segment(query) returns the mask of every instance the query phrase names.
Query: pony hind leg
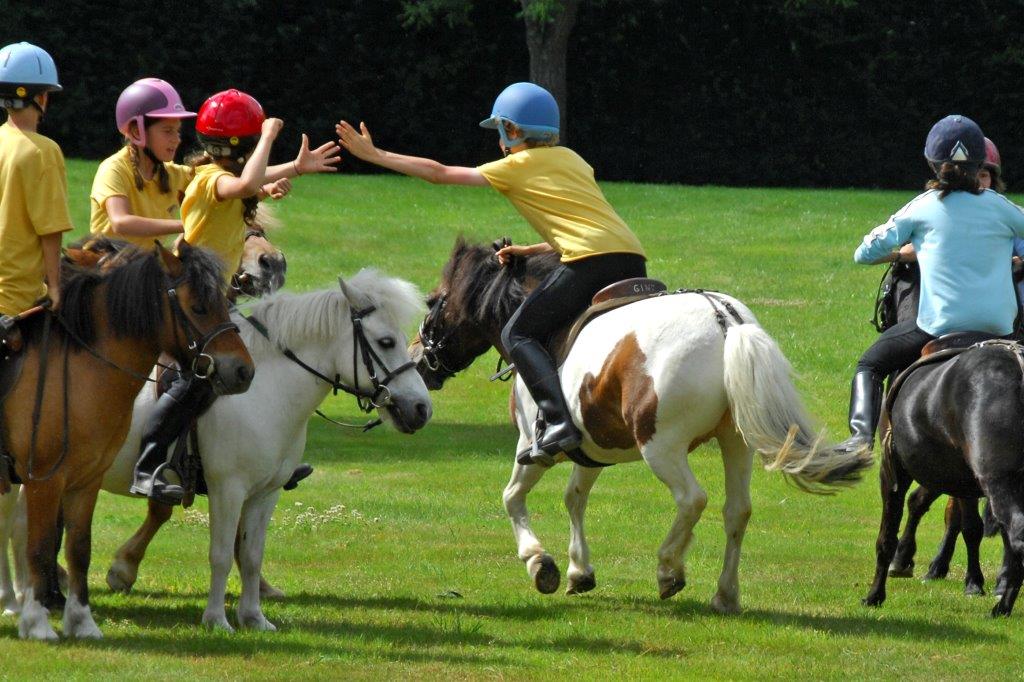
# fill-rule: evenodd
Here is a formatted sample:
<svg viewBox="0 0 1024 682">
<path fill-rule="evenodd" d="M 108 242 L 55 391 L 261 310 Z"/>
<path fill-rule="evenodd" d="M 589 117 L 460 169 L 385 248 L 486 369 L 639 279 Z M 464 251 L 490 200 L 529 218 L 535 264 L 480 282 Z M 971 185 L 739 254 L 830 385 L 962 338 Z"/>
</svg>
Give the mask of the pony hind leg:
<svg viewBox="0 0 1024 682">
<path fill-rule="evenodd" d="M 886 599 L 886 579 L 888 575 L 888 568 L 895 554 L 898 542 L 898 532 L 903 509 L 904 500 L 912 480 L 895 456 L 887 456 L 883 459 L 880 469 L 880 483 L 882 502 L 882 515 L 878 537 L 876 543 L 876 570 L 874 579 L 868 594 L 861 602 L 867 606 L 880 606 Z"/>
<path fill-rule="evenodd" d="M 17 551 L 15 547 L 14 528 L 18 520 L 19 507 L 18 502 L 19 491 L 16 485 L 12 490 L 5 494 L 0 496 L 0 611 L 5 615 L 14 615 L 20 611 L 17 586 L 12 578 L 8 556 L 8 548 L 12 549 L 11 558 L 17 560 L 16 555 Z"/>
<path fill-rule="evenodd" d="M 925 580 L 943 579 L 948 575 L 951 561 L 954 554 L 957 540 L 963 528 L 960 510 L 956 498 L 950 497 L 945 510 L 945 529 L 934 557 L 930 563 L 928 573 L 924 576 Z"/>
<path fill-rule="evenodd" d="M 889 577 L 913 577 L 914 557 L 916 553 L 916 534 L 920 521 L 931 505 L 940 496 L 920 485 L 908 498 L 906 506 L 907 510 L 907 520 L 903 535 L 900 539 L 895 556 L 889 567 L 888 572 Z"/>
<path fill-rule="evenodd" d="M 133 587 L 137 579 L 139 567 L 152 540 L 161 527 L 172 517 L 173 507 L 149 499 L 146 519 L 134 535 L 117 550 L 113 561 L 107 573 L 106 582 L 112 591 L 127 594 Z"/>
<path fill-rule="evenodd" d="M 536 589 L 543 594 L 550 594 L 557 590 L 561 579 L 558 567 L 554 559 L 544 548 L 530 526 L 526 497 L 549 468 L 539 465 L 523 465 L 515 462 L 511 477 L 503 493 L 503 502 L 510 519 L 517 544 L 517 552 L 520 559 L 525 562 L 527 569 Z M 526 447 L 530 441 L 521 434 L 516 452 Z"/>
<path fill-rule="evenodd" d="M 1007 616 L 1011 614 L 1024 577 L 1024 519 L 1024 502 L 1021 498 L 1021 481 L 1019 476 L 1013 475 L 1000 478 L 990 479 L 984 483 L 992 511 L 1001 526 L 1005 551 L 1012 554 L 1011 559 L 1005 563 L 1004 573 L 1006 582 L 1001 597 L 992 610 L 992 616 Z"/>
<path fill-rule="evenodd" d="M 693 528 L 700 518 L 707 503 L 707 495 L 694 476 L 688 464 L 685 445 L 692 439 L 679 439 L 674 442 L 661 433 L 641 448 L 641 454 L 653 472 L 671 491 L 677 510 L 676 516 L 667 536 L 658 552 L 657 579 L 660 599 L 668 599 L 686 586 L 685 566 L 685 556 L 693 537 Z"/>
<path fill-rule="evenodd" d="M 717 435 L 722 454 L 725 476 L 725 487 L 726 499 L 723 509 L 723 515 L 726 544 L 722 572 L 719 579 L 717 591 L 711 602 L 712 609 L 720 613 L 738 613 L 740 609 L 740 594 L 738 573 L 743 539 L 752 510 L 750 487 L 754 452 L 745 442 L 740 433 L 730 426 Z"/>
<path fill-rule="evenodd" d="M 567 572 L 568 584 L 566 594 L 580 594 L 593 590 L 596 586 L 595 570 L 590 563 L 589 547 L 586 541 L 584 529 L 584 517 L 590 491 L 602 469 L 585 467 L 574 464 L 564 497 L 564 501 L 570 520 L 569 566 Z"/>
<path fill-rule="evenodd" d="M 957 498 L 953 517 L 957 519 L 961 527 L 967 553 L 967 569 L 965 575 L 965 594 L 969 596 L 977 596 L 984 595 L 984 578 L 980 563 L 980 547 L 983 536 L 983 523 L 978 511 L 978 498 Z"/>
<path fill-rule="evenodd" d="M 90 609 L 87 579 L 91 555 L 91 524 L 99 488 L 98 479 L 94 486 L 66 493 L 64 501 L 64 520 L 66 528 L 67 538 L 65 553 L 68 572 L 68 595 L 63 618 L 64 633 L 66 637 L 85 639 L 102 639 L 102 634 L 95 622 Z"/>
</svg>

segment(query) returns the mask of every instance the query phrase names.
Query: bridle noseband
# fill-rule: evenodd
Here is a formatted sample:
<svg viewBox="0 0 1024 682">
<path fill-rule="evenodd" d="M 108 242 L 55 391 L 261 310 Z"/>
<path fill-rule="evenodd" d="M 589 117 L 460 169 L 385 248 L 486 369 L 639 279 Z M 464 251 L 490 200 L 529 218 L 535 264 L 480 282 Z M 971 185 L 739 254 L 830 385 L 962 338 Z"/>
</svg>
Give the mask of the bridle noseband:
<svg viewBox="0 0 1024 682">
<path fill-rule="evenodd" d="M 170 282 L 166 292 L 172 313 L 178 323 L 175 327 L 175 337 L 177 341 L 179 325 L 184 331 L 186 339 L 185 347 L 191 358 L 191 371 L 195 377 L 204 380 L 210 380 L 216 372 L 216 363 L 214 357 L 206 352 L 207 346 L 218 336 L 226 332 L 232 331 L 237 333 L 239 329 L 235 323 L 229 321 L 218 324 L 204 335 L 185 313 L 178 297 L 176 289 L 187 280 L 184 276 Z M 205 360 L 205 367 L 200 366 Z"/>
<path fill-rule="evenodd" d="M 450 368 L 444 363 L 439 354 L 445 347 L 455 329 L 448 329 L 439 339 L 435 338 L 435 327 L 443 312 L 448 298 L 447 292 L 438 297 L 431 306 L 420 325 L 418 334 L 422 349 L 422 357 L 428 368 L 433 372 L 441 372 L 445 379 L 454 376 L 458 370 Z"/>
</svg>

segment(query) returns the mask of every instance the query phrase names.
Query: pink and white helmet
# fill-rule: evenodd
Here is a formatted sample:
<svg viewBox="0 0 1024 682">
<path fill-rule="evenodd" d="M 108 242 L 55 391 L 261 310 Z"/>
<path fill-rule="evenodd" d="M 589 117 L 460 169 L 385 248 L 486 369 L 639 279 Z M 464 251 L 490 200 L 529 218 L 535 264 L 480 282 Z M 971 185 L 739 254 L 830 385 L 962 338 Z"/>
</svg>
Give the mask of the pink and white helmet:
<svg viewBox="0 0 1024 682">
<path fill-rule="evenodd" d="M 197 114 L 186 110 L 178 93 L 169 83 L 158 78 L 145 78 L 137 81 L 125 89 L 118 98 L 115 115 L 118 130 L 134 144 L 145 147 L 146 141 L 144 117 L 155 118 L 194 118 Z M 134 121 L 137 125 L 138 135 L 132 135 L 129 131 L 129 124 Z"/>
</svg>

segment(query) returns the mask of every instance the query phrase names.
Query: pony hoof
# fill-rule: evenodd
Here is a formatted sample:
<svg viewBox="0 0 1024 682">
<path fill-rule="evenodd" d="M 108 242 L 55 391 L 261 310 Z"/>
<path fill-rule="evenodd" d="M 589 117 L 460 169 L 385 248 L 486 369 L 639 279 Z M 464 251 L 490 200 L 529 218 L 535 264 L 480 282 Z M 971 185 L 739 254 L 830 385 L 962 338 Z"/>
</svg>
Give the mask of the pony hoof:
<svg viewBox="0 0 1024 682">
<path fill-rule="evenodd" d="M 665 600 L 675 595 L 685 587 L 686 583 L 685 578 L 667 578 L 665 579 L 659 579 L 659 593 L 660 599 Z"/>
<path fill-rule="evenodd" d="M 122 569 L 111 567 L 108 571 L 106 578 L 107 585 L 114 593 L 128 594 L 132 589 L 135 579 Z"/>
<path fill-rule="evenodd" d="M 537 591 L 543 594 L 549 594 L 553 593 L 558 589 L 560 582 L 560 572 L 557 565 L 554 560 L 550 555 L 544 555 L 540 560 L 539 565 L 533 577 L 535 587 Z"/>
<path fill-rule="evenodd" d="M 266 632 L 277 632 L 276 626 L 268 620 L 261 613 L 255 616 L 239 617 L 239 624 L 240 628 L 248 630 Z"/>
<path fill-rule="evenodd" d="M 883 603 L 886 597 L 882 596 L 879 596 L 869 595 L 861 600 L 862 605 L 870 607 L 880 607 Z"/>
<path fill-rule="evenodd" d="M 1002 599 L 993 607 L 991 614 L 992 618 L 1005 617 L 1009 617 L 1012 611 L 1012 607 L 1004 606 Z"/>
<path fill-rule="evenodd" d="M 594 573 L 589 573 L 576 577 L 570 577 L 566 592 L 567 595 L 574 595 L 586 593 L 596 588 L 596 578 Z"/>
<path fill-rule="evenodd" d="M 888 572 L 888 576 L 894 578 L 913 578 L 914 563 L 907 564 L 909 565 L 897 566 L 895 563 L 890 565 Z"/>
<path fill-rule="evenodd" d="M 948 572 L 948 566 L 942 567 L 930 566 L 929 570 L 923 578 L 924 581 L 939 580 L 947 578 Z"/>
<path fill-rule="evenodd" d="M 966 584 L 964 592 L 966 596 L 985 596 L 985 590 L 981 584 Z"/>
<path fill-rule="evenodd" d="M 55 630 L 48 623 L 37 624 L 27 628 L 19 627 L 19 635 L 21 639 L 29 639 L 31 640 L 57 642 L 59 638 Z"/>
<path fill-rule="evenodd" d="M 229 633 L 233 633 L 234 629 L 229 623 L 224 614 L 208 614 L 204 613 L 201 624 L 211 630 L 220 630 Z"/>
<path fill-rule="evenodd" d="M 260 598 L 263 600 L 280 600 L 285 598 L 286 596 L 285 592 L 279 589 L 262 579 L 261 578 L 260 587 Z"/>
<path fill-rule="evenodd" d="M 739 603 L 737 599 L 724 596 L 720 593 L 715 595 L 711 602 L 711 606 L 714 611 L 723 615 L 732 615 L 739 614 L 741 610 Z"/>
</svg>

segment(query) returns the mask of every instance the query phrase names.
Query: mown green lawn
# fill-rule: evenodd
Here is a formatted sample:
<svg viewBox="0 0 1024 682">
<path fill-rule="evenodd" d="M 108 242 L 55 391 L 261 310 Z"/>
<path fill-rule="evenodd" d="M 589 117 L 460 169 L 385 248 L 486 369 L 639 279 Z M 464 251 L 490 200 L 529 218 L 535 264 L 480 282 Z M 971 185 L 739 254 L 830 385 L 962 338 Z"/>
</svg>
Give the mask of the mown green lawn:
<svg viewBox="0 0 1024 682">
<path fill-rule="evenodd" d="M 722 477 L 716 448 L 704 445 L 690 459 L 711 499 L 688 560 L 688 586 L 672 600 L 659 601 L 655 582 L 656 552 L 675 513 L 669 493 L 641 463 L 604 471 L 592 494 L 587 526 L 599 586 L 581 597 L 536 594 L 518 558 L 500 497 L 510 471 L 515 435 L 506 418 L 507 385 L 487 383 L 495 358 L 489 355 L 434 396 L 434 420 L 414 437 L 381 430 L 359 435 L 313 420 L 307 457 L 318 471 L 296 491 L 283 496 L 268 537 L 266 574 L 290 596 L 264 606 L 279 632 L 224 634 L 199 627 L 207 584 L 205 504 L 176 517 L 154 543 L 132 595 L 109 593 L 103 579 L 112 553 L 143 517 L 145 504 L 103 495 L 94 526 L 93 606 L 105 640 L 48 645 L 18 641 L 15 619 L 0 619 L 0 677 L 47 676 L 293 678 L 549 678 L 553 675 L 605 678 L 733 678 L 832 677 L 930 679 L 1017 677 L 1024 643 L 1024 609 L 1008 621 L 987 618 L 993 600 L 962 595 L 963 551 L 958 551 L 950 580 L 927 584 L 914 580 L 890 581 L 889 600 L 880 610 L 859 605 L 872 576 L 879 507 L 875 472 L 858 487 L 831 498 L 813 497 L 788 486 L 779 476 L 757 471 L 753 483 L 754 508 L 740 569 L 744 614 L 725 618 L 710 610 L 722 556 Z M 849 371 L 875 333 L 867 323 L 880 270 L 855 266 L 850 255 L 861 237 L 914 194 L 907 192 L 769 190 L 608 184 L 605 192 L 649 250 L 651 273 L 672 285 L 726 290 L 748 303 L 793 362 L 808 404 L 834 436 L 843 435 Z M 488 242 L 504 234 L 523 242 L 534 236 L 502 198 L 491 191 L 433 187 L 400 177 L 340 177 L 300 178 L 293 196 L 278 205 L 285 227 L 273 237 L 288 254 L 290 289 L 332 287 L 336 276 L 372 265 L 431 289 L 457 233 Z M 530 498 L 535 530 L 565 570 L 568 527 L 560 496 L 570 469 L 564 464 L 549 472 Z M 95 163 L 69 163 L 74 217 L 82 232 L 88 225 L 87 195 Z M 919 574 L 940 534 L 941 513 L 936 513 L 922 526 Z M 1001 556 L 997 541 L 985 541 L 982 566 L 992 582 Z M 352 400 L 341 396 L 325 403 L 332 416 L 358 417 Z M 232 609 L 239 583 L 228 584 Z"/>
</svg>

